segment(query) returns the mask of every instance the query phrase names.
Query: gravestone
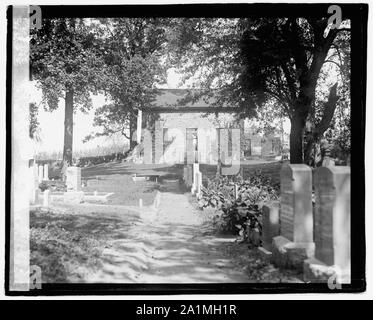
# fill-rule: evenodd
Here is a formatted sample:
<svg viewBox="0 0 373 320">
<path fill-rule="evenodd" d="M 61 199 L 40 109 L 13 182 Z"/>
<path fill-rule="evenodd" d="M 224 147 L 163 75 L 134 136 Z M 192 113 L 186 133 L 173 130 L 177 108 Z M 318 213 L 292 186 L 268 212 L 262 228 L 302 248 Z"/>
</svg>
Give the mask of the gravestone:
<svg viewBox="0 0 373 320">
<path fill-rule="evenodd" d="M 77 167 L 68 167 L 66 170 L 66 178 L 67 192 L 64 193 L 64 202 L 71 204 L 78 204 L 82 202 L 84 197 L 84 192 L 80 190 L 82 189 L 81 182 L 81 168 Z"/>
<path fill-rule="evenodd" d="M 262 154 L 262 140 L 260 136 L 258 135 L 252 135 L 251 138 L 251 156 L 253 156 L 260 157 Z"/>
<path fill-rule="evenodd" d="M 313 224 L 312 201 L 312 172 L 311 168 L 303 164 L 285 164 L 281 170 L 281 195 L 280 199 L 281 209 L 280 213 L 281 225 L 281 235 L 291 241 L 298 243 L 306 243 L 313 242 Z"/>
<path fill-rule="evenodd" d="M 50 190 L 45 190 L 43 193 L 43 206 L 45 207 L 49 207 L 51 202 L 51 199 Z"/>
<path fill-rule="evenodd" d="M 38 175 L 39 183 L 40 183 L 42 182 L 44 177 L 43 167 L 44 166 L 40 165 L 38 167 Z"/>
<path fill-rule="evenodd" d="M 350 270 L 351 266 L 350 257 L 350 198 L 350 167 L 346 166 L 331 166 L 317 168 L 314 175 L 315 197 L 315 257 L 310 259 L 305 262 L 304 269 L 305 278 L 310 281 L 320 281 L 325 282 L 333 273 L 341 277 L 344 283 L 350 283 Z"/>
<path fill-rule="evenodd" d="M 279 205 L 279 201 L 271 201 L 263 205 L 262 210 L 262 246 L 258 248 L 259 253 L 261 254 L 262 258 L 266 259 L 271 259 L 272 255 L 272 239 L 280 234 L 280 220 Z"/>
<path fill-rule="evenodd" d="M 192 170 L 192 178 L 193 176 L 192 184 L 192 188 L 191 193 L 194 194 L 197 190 L 197 172 L 199 172 L 199 163 L 193 163 Z"/>
<path fill-rule="evenodd" d="M 262 210 L 262 246 L 267 250 L 271 251 L 272 247 L 272 239 L 280 234 L 280 206 L 279 201 L 273 201 L 263 205 Z"/>
<path fill-rule="evenodd" d="M 49 171 L 48 164 L 44 164 L 43 171 L 43 180 L 47 180 L 48 182 L 49 178 L 49 174 L 48 169 Z"/>
<path fill-rule="evenodd" d="M 336 166 L 335 165 L 335 160 L 331 158 L 328 156 L 324 157 L 324 158 L 322 162 L 322 167 Z"/>
<path fill-rule="evenodd" d="M 273 256 L 272 255 L 273 262 L 281 267 L 287 267 L 296 269 L 300 271 L 303 270 L 303 261 L 314 255 L 313 228 L 312 189 L 312 172 L 311 168 L 303 164 L 284 164 L 281 170 L 280 222 L 281 226 L 280 236 L 275 237 L 272 242 Z"/>
<path fill-rule="evenodd" d="M 227 166 L 223 166 L 221 169 L 221 174 L 224 175 L 235 175 L 239 174 L 240 169 L 241 155 L 241 133 L 239 128 L 234 128 L 232 129 L 231 130 L 231 156 L 225 158 L 226 163 L 222 162 Z M 228 148 L 227 150 L 227 157 L 228 155 Z"/>
<path fill-rule="evenodd" d="M 66 171 L 66 179 L 67 191 L 81 191 L 81 168 L 77 167 L 68 167 Z"/>
<path fill-rule="evenodd" d="M 272 151 L 272 136 L 271 136 L 262 140 L 261 155 L 263 157 L 270 155 Z"/>
<path fill-rule="evenodd" d="M 196 180 L 195 182 L 196 186 L 195 190 L 197 198 L 198 197 L 199 197 L 201 193 L 202 181 L 202 173 L 198 171 L 197 171 L 195 176 Z"/>
</svg>

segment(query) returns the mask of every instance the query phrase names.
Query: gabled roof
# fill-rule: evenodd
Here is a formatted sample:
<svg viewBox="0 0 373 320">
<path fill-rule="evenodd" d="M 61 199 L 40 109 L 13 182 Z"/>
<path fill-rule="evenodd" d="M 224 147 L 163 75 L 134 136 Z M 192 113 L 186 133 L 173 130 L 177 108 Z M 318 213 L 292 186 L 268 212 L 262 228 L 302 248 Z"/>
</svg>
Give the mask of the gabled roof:
<svg viewBox="0 0 373 320">
<path fill-rule="evenodd" d="M 235 107 L 227 107 L 229 106 L 218 108 L 210 105 L 215 102 L 214 97 L 202 97 L 193 102 L 194 101 L 190 101 L 186 102 L 185 100 L 188 96 L 198 94 L 197 90 L 183 89 L 159 89 L 160 93 L 156 96 L 155 100 L 152 105 L 149 109 L 153 112 L 166 112 L 164 113 L 173 112 L 179 113 L 186 112 L 201 112 L 205 113 L 228 112 L 237 112 L 239 108 Z"/>
</svg>

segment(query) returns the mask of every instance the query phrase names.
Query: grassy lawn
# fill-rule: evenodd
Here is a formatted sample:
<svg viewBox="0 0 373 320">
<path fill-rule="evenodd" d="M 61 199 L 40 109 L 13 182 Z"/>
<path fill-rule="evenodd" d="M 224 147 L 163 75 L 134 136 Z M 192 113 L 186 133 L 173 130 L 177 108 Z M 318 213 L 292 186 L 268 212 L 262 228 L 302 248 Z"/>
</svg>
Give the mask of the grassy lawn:
<svg viewBox="0 0 373 320">
<path fill-rule="evenodd" d="M 148 165 L 139 164 L 116 162 L 111 162 L 82 168 L 82 179 L 86 184 L 82 191 L 90 192 L 99 191 L 97 192 L 115 193 L 108 198 L 108 204 L 119 205 L 137 206 L 141 197 L 144 206 L 148 206 L 153 203 L 157 192 L 161 188 L 163 179 L 170 178 L 175 178 L 182 179 L 184 164 L 171 165 L 167 164 L 146 164 Z M 243 170 L 244 178 L 259 171 L 263 174 L 271 177 L 275 182 L 279 182 L 280 178 L 280 171 L 282 164 L 281 162 L 268 162 L 261 160 L 245 161 L 241 166 Z M 215 177 L 217 165 L 201 164 L 200 169 L 203 175 L 203 179 Z M 135 182 L 131 179 L 133 174 L 140 175 L 144 175 L 150 178 L 148 181 L 139 181 Z"/>
<path fill-rule="evenodd" d="M 121 205 L 138 206 L 140 197 L 143 201 L 143 205 L 148 206 L 153 204 L 157 190 L 159 190 L 161 179 L 157 178 L 163 173 L 152 170 L 142 170 L 140 166 L 118 163 L 111 163 L 107 164 L 102 164 L 82 169 L 82 180 L 86 180 L 87 186 L 83 188 L 83 191 L 91 192 L 94 191 L 115 193 L 109 197 L 108 204 Z M 149 181 L 137 181 L 135 182 L 131 179 L 133 174 L 150 176 Z"/>
<path fill-rule="evenodd" d="M 102 253 L 104 249 L 110 247 L 110 242 L 118 238 L 123 238 L 131 226 L 138 218 L 135 214 L 121 212 L 121 216 L 117 215 L 113 212 L 108 214 L 96 213 L 92 210 L 79 210 L 79 214 L 68 210 L 67 212 L 55 209 L 47 210 L 37 208 L 30 211 L 30 247 L 31 253 L 30 260 L 30 264 L 39 266 L 42 271 L 42 282 L 47 283 L 54 282 L 58 283 L 73 282 L 82 282 L 90 274 L 97 272 L 102 267 Z"/>
<path fill-rule="evenodd" d="M 127 163 L 108 163 L 84 168 L 82 171 L 82 179 L 87 181 L 87 186 L 82 190 L 86 191 L 111 192 L 115 194 L 109 197 L 109 204 L 130 205 L 138 205 L 140 197 L 145 205 L 152 205 L 157 191 L 161 188 L 163 179 L 170 178 L 175 178 L 182 179 L 184 165 L 180 164 L 173 165 L 161 164 L 151 164 L 147 165 Z M 275 182 L 279 182 L 280 178 L 280 171 L 282 164 L 281 162 L 252 161 L 248 161 L 242 164 L 244 178 L 259 171 L 263 174 L 271 177 Z M 203 180 L 208 177 L 213 178 L 216 174 L 216 165 L 200 164 L 200 170 L 203 175 Z M 134 182 L 132 179 L 132 174 L 143 175 L 150 177 L 150 181 L 140 181 Z"/>
</svg>

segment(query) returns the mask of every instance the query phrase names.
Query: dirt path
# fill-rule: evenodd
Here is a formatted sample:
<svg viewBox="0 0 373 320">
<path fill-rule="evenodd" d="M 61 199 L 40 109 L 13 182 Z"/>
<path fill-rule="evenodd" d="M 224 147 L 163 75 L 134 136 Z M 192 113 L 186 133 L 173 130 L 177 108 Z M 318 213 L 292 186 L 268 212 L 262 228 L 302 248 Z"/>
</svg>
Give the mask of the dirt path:
<svg viewBox="0 0 373 320">
<path fill-rule="evenodd" d="M 202 226 L 202 219 L 188 201 L 187 195 L 168 192 L 162 192 L 161 197 L 161 203 L 157 210 L 150 209 L 142 214 L 142 219 L 135 223 L 128 232 L 111 243 L 103 252 L 103 265 L 99 273 L 94 273 L 87 281 L 92 282 L 106 282 L 110 283 L 119 282 L 144 283 L 238 283 L 250 282 L 244 271 L 238 269 L 224 252 L 223 247 L 229 242 L 233 242 L 234 238 L 221 238 L 206 235 Z"/>
</svg>

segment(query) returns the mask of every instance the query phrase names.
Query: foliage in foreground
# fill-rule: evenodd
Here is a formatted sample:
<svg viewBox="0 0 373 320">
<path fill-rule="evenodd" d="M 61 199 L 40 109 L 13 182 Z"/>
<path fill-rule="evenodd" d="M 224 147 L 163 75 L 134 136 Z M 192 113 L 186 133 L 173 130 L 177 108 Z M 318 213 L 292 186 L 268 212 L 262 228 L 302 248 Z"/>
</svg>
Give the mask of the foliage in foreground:
<svg viewBox="0 0 373 320">
<path fill-rule="evenodd" d="M 100 260 L 102 244 L 98 238 L 78 231 L 65 229 L 71 221 L 72 215 L 63 215 L 63 217 L 58 217 L 50 212 L 44 213 L 31 212 L 30 245 L 30 264 L 39 266 L 42 271 L 42 282 L 47 283 L 53 282 L 57 283 L 61 282 L 78 281 L 84 278 L 84 273 L 90 270 L 95 271 L 100 265 Z M 50 217 L 47 220 L 46 216 Z"/>
<path fill-rule="evenodd" d="M 270 178 L 265 176 L 259 172 L 244 180 L 240 176 L 234 177 L 220 176 L 208 181 L 207 187 L 202 188 L 201 196 L 198 202 L 199 209 L 212 208 L 216 209 L 214 216 L 212 218 L 213 225 L 218 231 L 225 232 L 230 232 L 238 235 L 238 240 L 255 246 L 259 246 L 262 227 L 261 222 L 261 206 L 267 201 L 278 200 L 279 194 L 279 185 L 274 183 Z"/>
</svg>

